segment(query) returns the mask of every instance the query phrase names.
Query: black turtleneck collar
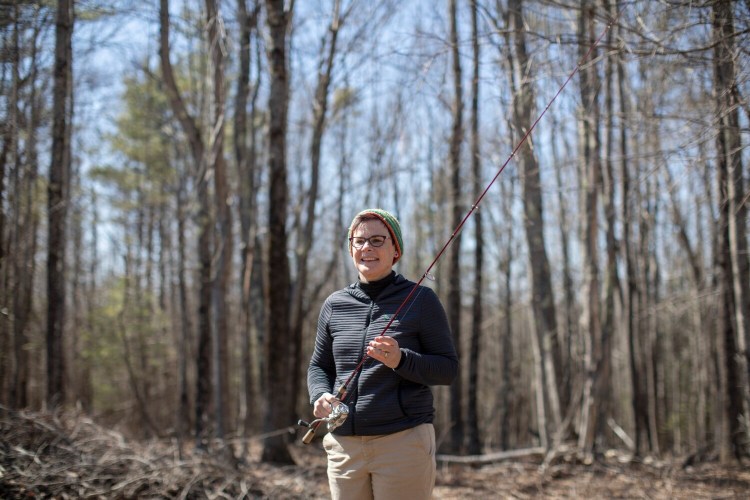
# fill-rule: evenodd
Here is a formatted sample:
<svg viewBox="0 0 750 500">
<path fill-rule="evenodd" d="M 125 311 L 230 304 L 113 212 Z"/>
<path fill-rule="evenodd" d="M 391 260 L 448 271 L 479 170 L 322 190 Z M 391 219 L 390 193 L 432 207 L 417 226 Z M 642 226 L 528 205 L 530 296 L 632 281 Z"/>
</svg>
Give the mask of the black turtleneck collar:
<svg viewBox="0 0 750 500">
<path fill-rule="evenodd" d="M 375 300 L 380 293 L 390 284 L 394 281 L 396 275 L 395 271 L 391 271 L 391 273 L 385 277 L 379 280 L 373 282 L 365 283 L 361 281 L 358 281 L 358 285 L 360 289 L 366 293 L 371 300 Z"/>
</svg>

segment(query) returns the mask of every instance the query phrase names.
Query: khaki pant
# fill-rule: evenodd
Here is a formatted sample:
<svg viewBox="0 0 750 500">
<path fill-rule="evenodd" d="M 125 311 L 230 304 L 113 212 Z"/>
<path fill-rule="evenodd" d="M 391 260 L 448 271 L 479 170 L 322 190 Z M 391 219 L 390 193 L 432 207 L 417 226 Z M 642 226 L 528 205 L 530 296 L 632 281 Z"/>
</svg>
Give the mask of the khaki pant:
<svg viewBox="0 0 750 500">
<path fill-rule="evenodd" d="M 395 499 L 430 499 L 435 480 L 436 471 L 435 450 L 436 444 L 433 424 L 423 424 L 416 427 L 392 434 L 375 436 L 338 436 L 328 433 L 322 441 L 328 456 L 328 475 L 332 498 L 336 500 Z"/>
</svg>

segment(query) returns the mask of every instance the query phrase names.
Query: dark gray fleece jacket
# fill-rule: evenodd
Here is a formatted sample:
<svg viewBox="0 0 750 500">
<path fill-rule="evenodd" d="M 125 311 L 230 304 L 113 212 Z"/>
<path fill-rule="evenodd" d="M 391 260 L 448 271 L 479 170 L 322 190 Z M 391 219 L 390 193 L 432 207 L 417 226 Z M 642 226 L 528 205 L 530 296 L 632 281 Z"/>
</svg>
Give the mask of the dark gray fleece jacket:
<svg viewBox="0 0 750 500">
<path fill-rule="evenodd" d="M 458 360 L 444 309 L 433 290 L 420 286 L 404 306 L 386 334 L 398 340 L 402 356 L 398 368 L 392 369 L 371 358 L 366 361 L 361 371 L 350 384 L 346 400 L 350 413 L 345 423 L 333 432 L 340 435 L 377 435 L 393 433 L 434 421 L 433 396 L 429 385 L 449 385 L 458 374 Z M 322 306 L 318 323 L 316 341 L 307 376 L 311 405 L 325 392 L 334 394 L 347 379 L 361 360 L 369 341 L 382 333 L 386 324 L 416 284 L 397 274 L 373 301 L 357 282 L 330 295 Z"/>
</svg>

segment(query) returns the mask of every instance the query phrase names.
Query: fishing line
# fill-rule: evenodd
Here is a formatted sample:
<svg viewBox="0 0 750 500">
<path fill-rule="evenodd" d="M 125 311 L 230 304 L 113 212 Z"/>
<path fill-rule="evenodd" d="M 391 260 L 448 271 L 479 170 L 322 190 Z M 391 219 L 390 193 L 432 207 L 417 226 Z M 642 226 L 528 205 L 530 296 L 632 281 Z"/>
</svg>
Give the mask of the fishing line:
<svg viewBox="0 0 750 500">
<path fill-rule="evenodd" d="M 401 303 L 380 334 L 381 337 L 386 334 L 404 307 L 412 298 L 417 290 L 421 291 L 420 287 L 426 278 L 434 279 L 430 272 L 457 236 L 467 221 L 478 208 L 480 203 L 507 166 L 527 140 L 538 124 L 556 100 L 589 57 L 618 18 L 619 14 L 609 21 L 599 36 L 589 48 L 586 54 L 579 61 L 555 94 L 525 133 L 505 161 L 462 219 L 420 278 L 415 284 L 408 295 Z M 362 369 L 366 361 L 372 358 L 365 351 L 359 363 L 338 390 L 336 394 L 336 399 L 343 402 L 348 394 L 348 386 Z M 316 430 L 327 419 L 319 419 L 310 424 L 300 420 L 297 424 L 310 428 L 303 438 L 303 443 L 308 444 L 312 441 Z"/>
</svg>

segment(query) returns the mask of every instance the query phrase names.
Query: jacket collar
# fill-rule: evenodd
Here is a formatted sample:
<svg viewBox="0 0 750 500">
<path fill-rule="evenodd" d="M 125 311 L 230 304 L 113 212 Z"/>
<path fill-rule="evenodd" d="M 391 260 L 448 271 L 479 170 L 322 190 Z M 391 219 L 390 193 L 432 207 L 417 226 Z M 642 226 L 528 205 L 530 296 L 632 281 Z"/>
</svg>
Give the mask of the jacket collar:
<svg viewBox="0 0 750 500">
<path fill-rule="evenodd" d="M 400 274 L 396 273 L 396 274 L 391 283 L 385 287 L 378 297 L 379 300 L 395 294 L 399 292 L 403 289 L 414 285 L 412 283 Z M 358 281 L 349 285 L 345 290 L 352 296 L 358 300 L 364 302 L 370 302 L 371 300 L 369 296 L 360 288 Z"/>
</svg>

